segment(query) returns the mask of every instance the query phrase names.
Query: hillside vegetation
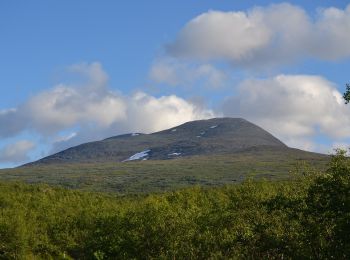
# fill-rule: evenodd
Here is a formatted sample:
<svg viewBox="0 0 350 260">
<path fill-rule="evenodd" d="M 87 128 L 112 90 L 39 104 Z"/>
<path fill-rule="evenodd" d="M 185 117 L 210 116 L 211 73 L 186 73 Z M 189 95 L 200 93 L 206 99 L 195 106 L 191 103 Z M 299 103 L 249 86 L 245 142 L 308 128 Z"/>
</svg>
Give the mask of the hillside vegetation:
<svg viewBox="0 0 350 260">
<path fill-rule="evenodd" d="M 264 149 L 255 149 L 230 155 L 212 156 L 195 156 L 170 160 L 157 160 L 107 163 L 89 163 L 83 164 L 79 163 L 67 164 L 40 164 L 4 170 L 0 170 L 0 180 L 22 181 L 30 183 L 42 183 L 89 191 L 101 191 L 116 192 L 125 194 L 136 193 L 144 193 L 177 190 L 195 185 L 210 187 L 221 186 L 227 184 L 239 183 L 248 178 L 259 179 L 263 178 L 277 180 L 291 178 L 290 172 L 306 162 L 320 170 L 324 169 L 329 160 L 329 156 L 307 152 L 295 149 L 280 150 L 265 147 Z"/>
<path fill-rule="evenodd" d="M 340 151 L 332 160 L 326 172 L 316 171 L 308 169 L 300 173 L 292 180 L 275 182 L 246 180 L 242 184 L 211 188 L 192 187 L 178 191 L 149 195 L 127 196 L 92 193 L 53 187 L 46 185 L 32 185 L 17 183 L 0 182 L 0 259 L 68 259 L 72 258 L 81 259 L 201 259 L 205 258 L 262 259 L 302 259 L 306 258 L 321 259 L 345 259 L 350 258 L 350 164 L 344 153 Z"/>
</svg>

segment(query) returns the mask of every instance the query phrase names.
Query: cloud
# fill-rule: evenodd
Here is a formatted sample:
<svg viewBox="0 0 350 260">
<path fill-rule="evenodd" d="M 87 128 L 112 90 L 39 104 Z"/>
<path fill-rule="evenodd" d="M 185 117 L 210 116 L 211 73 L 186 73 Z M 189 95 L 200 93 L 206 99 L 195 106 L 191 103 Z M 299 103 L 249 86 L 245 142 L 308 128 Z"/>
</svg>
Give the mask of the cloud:
<svg viewBox="0 0 350 260">
<path fill-rule="evenodd" d="M 230 12 L 211 11 L 200 15 L 189 22 L 179 34 L 177 40 L 172 44 L 168 45 L 168 51 L 175 56 L 196 57 L 203 59 L 221 58 L 236 59 L 241 59 L 253 50 L 262 48 L 268 44 L 270 37 L 270 33 L 267 27 L 261 24 L 261 18 L 254 15 L 248 16 L 243 12 Z"/>
<path fill-rule="evenodd" d="M 13 144 L 10 144 L 0 149 L 0 162 L 3 163 L 21 163 L 27 161 L 29 158 L 28 153 L 33 149 L 34 149 L 35 145 L 34 143 L 26 140 L 22 140 L 17 142 Z"/>
<path fill-rule="evenodd" d="M 336 142 L 332 144 L 332 148 L 329 152 L 328 150 L 329 153 L 333 152 L 337 149 L 340 149 L 350 151 L 349 148 L 350 150 L 350 145 L 349 143 L 341 142 Z"/>
<path fill-rule="evenodd" d="M 272 78 L 262 79 L 251 79 L 243 81 L 239 86 L 237 94 L 226 99 L 223 104 L 223 111 L 225 115 L 244 117 L 256 123 L 277 136 L 290 145 L 304 148 L 302 144 L 312 147 L 311 139 L 314 135 L 321 134 L 339 140 L 345 139 L 350 137 L 350 107 L 344 105 L 341 93 L 335 88 L 334 84 L 319 76 L 301 75 L 279 75 Z"/>
<path fill-rule="evenodd" d="M 203 109 L 188 101 L 174 95 L 155 97 L 142 92 L 138 92 L 131 95 L 124 95 L 107 87 L 108 77 L 99 63 L 88 64 L 84 63 L 68 67 L 70 71 L 82 75 L 84 79 L 74 84 L 60 84 L 35 95 L 16 108 L 0 111 L 0 136 L 5 137 L 15 136 L 25 131 L 30 131 L 40 135 L 48 142 L 55 140 L 52 148 L 53 152 L 81 143 L 127 132 L 142 131 L 147 133 L 160 130 L 193 120 L 213 117 L 214 113 L 210 110 Z M 61 132 L 72 133 L 67 137 L 59 139 Z"/>
<path fill-rule="evenodd" d="M 82 77 L 86 79 L 83 83 L 83 87 L 97 92 L 106 90 L 108 81 L 108 77 L 107 73 L 103 70 L 102 65 L 98 62 L 88 63 L 84 62 L 86 63 L 82 63 L 74 64 L 72 65 L 67 68 L 68 71 L 75 75 L 79 75 L 84 76 Z"/>
<path fill-rule="evenodd" d="M 164 96 L 157 98 L 142 92 L 138 92 L 130 96 L 124 97 L 123 101 L 125 105 L 125 116 L 121 118 L 117 118 L 110 126 L 101 128 L 90 127 L 86 127 L 78 133 L 72 133 L 70 136 L 54 143 L 51 153 L 53 153 L 69 147 L 75 145 L 89 141 L 96 140 L 124 133 L 138 132 L 149 133 L 173 127 L 188 121 L 215 117 L 216 115 L 213 111 L 202 108 L 174 95 Z"/>
<path fill-rule="evenodd" d="M 184 71 L 184 67 L 181 63 L 177 63 L 173 60 L 171 63 L 170 59 L 162 59 L 164 60 L 159 60 L 155 62 L 152 66 L 150 70 L 150 75 L 149 75 L 152 80 L 158 83 L 165 83 L 174 86 L 180 84 L 181 81 L 185 80 L 179 76 L 179 71 Z"/>
<path fill-rule="evenodd" d="M 163 58 L 155 61 L 151 67 L 149 75 L 152 80 L 157 83 L 163 83 L 167 84 L 171 86 L 178 86 L 180 85 L 188 87 L 190 85 L 192 85 L 196 82 L 201 81 L 205 82 L 205 86 L 214 89 L 222 87 L 225 83 L 228 78 L 227 74 L 223 71 L 218 69 L 212 65 L 207 63 L 203 64 L 197 64 L 197 65 L 184 62 L 179 62 L 178 60 L 169 58 Z"/>
<path fill-rule="evenodd" d="M 16 108 L 11 109 L 0 112 L 0 137 L 7 137 L 14 136 L 23 131 L 30 129 L 45 135 L 50 135 L 67 128 L 79 125 L 84 125 L 92 123 L 98 127 L 105 127 L 112 124 L 115 120 L 124 116 L 124 104 L 121 97 L 109 91 L 106 86 L 107 77 L 99 63 L 93 63 L 91 64 L 80 64 L 69 67 L 69 70 L 84 76 L 84 80 L 83 84 L 79 85 L 60 84 L 48 90 L 42 92 L 30 98 Z"/>
<path fill-rule="evenodd" d="M 0 137 L 4 138 L 13 136 L 19 132 L 25 127 L 26 123 L 25 121 L 21 119 L 21 117 L 18 113 L 16 108 L 11 108 L 13 109 L 0 110 Z"/>
<path fill-rule="evenodd" d="M 312 47 L 312 54 L 326 60 L 328 59 L 333 60 L 339 59 L 350 56 L 350 33 L 349 35 L 350 27 L 350 4 L 344 9 L 346 10 L 342 10 L 335 8 L 330 8 L 324 9 L 320 11 L 318 19 L 314 25 L 315 34 L 314 43 Z"/>
<path fill-rule="evenodd" d="M 129 120 L 123 120 L 123 127 L 127 129 L 131 129 L 135 131 L 140 130 L 148 133 L 165 129 L 169 127 L 175 126 L 185 122 L 200 119 L 213 117 L 214 113 L 210 110 L 200 108 L 185 100 L 174 95 L 164 96 L 157 98 L 149 95 L 142 92 L 138 92 L 129 98 L 129 105 L 127 111 L 127 117 Z"/>
<path fill-rule="evenodd" d="M 257 7 L 245 12 L 239 11 L 235 12 L 209 11 L 200 15 L 189 21 L 179 33 L 175 41 L 166 45 L 166 51 L 171 57 L 196 59 L 201 61 L 216 60 L 225 60 L 235 65 L 247 67 L 274 65 L 289 63 L 299 59 L 310 57 L 325 60 L 334 60 L 348 58 L 350 54 L 350 4 L 343 10 L 335 8 L 320 9 L 316 18 L 310 17 L 303 8 L 286 3 L 281 4 L 275 4 L 265 7 Z"/>
</svg>

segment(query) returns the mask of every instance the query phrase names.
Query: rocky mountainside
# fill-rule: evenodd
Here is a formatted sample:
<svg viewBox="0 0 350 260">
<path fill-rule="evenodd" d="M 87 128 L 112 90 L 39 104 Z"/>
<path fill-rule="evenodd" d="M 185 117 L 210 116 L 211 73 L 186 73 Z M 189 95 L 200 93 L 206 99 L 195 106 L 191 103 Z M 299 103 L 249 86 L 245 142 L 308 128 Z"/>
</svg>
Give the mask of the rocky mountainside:
<svg viewBox="0 0 350 260">
<path fill-rule="evenodd" d="M 241 118 L 215 118 L 211 119 L 188 122 L 173 128 L 151 134 L 133 133 L 111 137 L 101 141 L 92 142 L 79 145 L 49 156 L 29 164 L 83 163 L 98 162 L 123 162 L 138 160 L 161 160 L 178 158 L 196 155 L 217 155 L 230 154 L 242 152 L 252 149 L 266 150 L 273 149 L 280 149 L 284 150 L 289 148 L 279 140 L 263 129 Z"/>
</svg>

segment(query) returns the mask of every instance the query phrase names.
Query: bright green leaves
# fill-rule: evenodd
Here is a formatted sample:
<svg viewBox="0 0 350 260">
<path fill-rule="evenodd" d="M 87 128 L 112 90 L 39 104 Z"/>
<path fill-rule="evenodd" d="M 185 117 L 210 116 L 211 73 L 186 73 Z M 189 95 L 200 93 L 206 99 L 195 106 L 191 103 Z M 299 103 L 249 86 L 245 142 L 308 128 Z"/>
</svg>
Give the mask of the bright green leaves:
<svg viewBox="0 0 350 260">
<path fill-rule="evenodd" d="M 247 259 L 273 259 L 348 258 L 350 254 L 349 248 L 350 216 L 350 171 L 349 160 L 344 152 L 339 151 L 332 159 L 326 173 L 315 173 L 314 171 L 289 181 L 274 182 L 249 180 L 239 185 L 230 185 L 217 188 L 207 188 L 195 187 L 168 193 L 120 197 L 55 188 L 45 185 L 33 185 L 0 183 L 0 259 L 52 258 L 57 259 L 186 259 L 215 259 L 220 258 Z"/>
</svg>

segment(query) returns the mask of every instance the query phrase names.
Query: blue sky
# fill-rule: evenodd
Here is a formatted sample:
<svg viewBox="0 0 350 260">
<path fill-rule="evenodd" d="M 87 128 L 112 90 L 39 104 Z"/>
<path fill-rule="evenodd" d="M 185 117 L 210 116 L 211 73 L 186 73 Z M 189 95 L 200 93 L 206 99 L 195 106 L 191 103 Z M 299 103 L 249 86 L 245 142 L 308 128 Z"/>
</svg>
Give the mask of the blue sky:
<svg viewBox="0 0 350 260">
<path fill-rule="evenodd" d="M 3 1 L 0 5 L 0 67 L 1 71 L 0 84 L 3 93 L 0 97 L 0 167 L 11 167 L 40 157 L 76 144 L 126 132 L 138 131 L 151 132 L 190 120 L 218 116 L 240 116 L 259 124 L 290 145 L 304 149 L 325 152 L 336 146 L 347 146 L 350 137 L 349 108 L 335 103 L 337 95 L 334 91 L 343 92 L 345 83 L 349 81 L 350 55 L 350 38 L 345 35 L 350 32 L 350 12 L 349 1 L 291 1 L 284 3 L 276 1 Z M 288 104 L 277 104 L 278 98 L 283 98 Z M 248 23 L 253 29 L 242 31 Z M 271 96 L 269 92 L 279 93 L 283 96 Z M 286 12 L 287 17 L 281 17 L 281 12 Z M 303 104 L 295 103 L 296 98 Z"/>
</svg>

